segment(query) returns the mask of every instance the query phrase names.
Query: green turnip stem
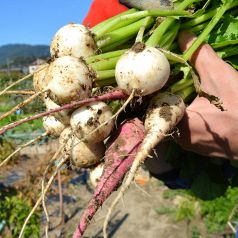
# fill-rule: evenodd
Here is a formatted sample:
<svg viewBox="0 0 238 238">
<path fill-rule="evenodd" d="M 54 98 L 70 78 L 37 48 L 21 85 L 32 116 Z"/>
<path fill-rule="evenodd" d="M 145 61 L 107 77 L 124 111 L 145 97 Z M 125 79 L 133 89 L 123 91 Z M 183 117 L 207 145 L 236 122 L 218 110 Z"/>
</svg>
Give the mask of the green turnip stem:
<svg viewBox="0 0 238 238">
<path fill-rule="evenodd" d="M 196 33 L 194 34 L 201 32 L 199 31 L 205 30 L 203 29 L 207 26 L 208 22 L 204 22 L 204 23 L 197 25 L 189 29 L 190 30 L 194 33 Z"/>
<path fill-rule="evenodd" d="M 184 52 L 183 56 L 184 60 L 186 60 L 187 61 L 198 48 L 206 38 L 219 21 L 227 10 L 228 8 L 229 6 L 230 8 L 231 3 L 225 3 L 218 9 L 216 14 L 208 24 L 203 31 L 193 43 L 191 47 Z"/>
<path fill-rule="evenodd" d="M 109 45 L 105 46 L 100 49 L 103 52 L 107 52 L 112 51 L 119 48 L 118 47 L 122 48 L 120 49 L 126 48 L 130 48 L 131 46 L 131 44 L 128 44 L 129 41 L 134 38 L 134 35 L 132 35 L 128 37 L 121 40 L 117 41 L 116 42 Z"/>
<path fill-rule="evenodd" d="M 166 50 L 161 48 L 160 50 L 162 51 L 168 60 L 173 62 L 185 64 L 186 62 L 183 58 L 183 57 L 177 54 Z"/>
<path fill-rule="evenodd" d="M 209 20 L 216 14 L 217 10 L 218 9 L 213 9 L 215 10 L 210 10 L 210 11 L 204 14 L 189 21 L 184 23 L 181 25 L 181 29 L 190 29 L 192 27 L 205 22 Z"/>
<path fill-rule="evenodd" d="M 96 71 L 100 71 L 114 69 L 116 65 L 116 64 L 120 57 L 115 57 L 111 58 L 105 59 L 88 65 L 90 66 Z"/>
<path fill-rule="evenodd" d="M 115 70 L 111 69 L 113 70 L 106 70 L 100 71 L 96 71 L 96 81 L 101 80 L 107 79 L 109 78 L 113 78 L 115 75 Z"/>
<path fill-rule="evenodd" d="M 160 45 L 161 41 L 163 38 L 163 36 L 165 33 L 171 26 L 175 21 L 176 20 L 172 18 L 168 18 L 166 19 L 160 24 L 149 38 L 146 43 L 146 45 L 154 47 L 158 45 Z"/>
<path fill-rule="evenodd" d="M 194 87 L 195 86 L 190 85 L 192 86 L 186 87 L 186 88 L 181 90 L 181 91 L 176 92 L 176 94 L 180 96 L 186 104 L 190 99 L 191 97 L 196 91 Z"/>
<path fill-rule="evenodd" d="M 217 53 L 219 56 L 220 57 L 224 59 L 228 57 L 233 56 L 238 54 L 238 45 L 233 45 L 235 46 L 231 46 L 221 49 L 223 50 L 218 51 Z"/>
<path fill-rule="evenodd" d="M 96 86 L 100 87 L 109 86 L 114 86 L 116 84 L 115 77 L 115 71 L 113 68 L 112 70 L 96 71 L 96 78 L 95 82 L 94 82 Z"/>
<path fill-rule="evenodd" d="M 204 14 L 189 21 L 182 24 L 181 27 L 183 29 L 189 29 L 194 26 L 205 22 L 205 21 L 209 20 L 214 17 L 213 16 L 217 15 L 217 12 L 220 10 L 218 9 L 215 9 L 211 10 Z M 232 1 L 234 2 L 230 3 L 226 10 L 228 10 L 234 7 L 238 6 L 238 1 Z"/>
<path fill-rule="evenodd" d="M 151 18 L 150 16 L 146 17 L 144 20 L 144 24 L 141 26 L 136 38 L 135 42 L 137 43 L 138 42 L 143 42 L 143 38 L 146 27 L 146 26 Z"/>
<path fill-rule="evenodd" d="M 97 31 L 102 28 L 104 27 L 112 21 L 117 18 L 123 16 L 137 12 L 137 10 L 133 8 L 131 9 L 130 9 L 117 15 L 106 20 L 98 24 L 91 29 L 91 32 L 95 34 L 97 34 Z"/>
<path fill-rule="evenodd" d="M 95 81 L 95 86 L 100 87 L 111 86 L 116 87 L 117 85 L 115 79 L 115 77 L 111 78 L 109 78 L 98 80 Z"/>
<path fill-rule="evenodd" d="M 123 50 L 118 50 L 110 52 L 104 53 L 98 55 L 94 55 L 87 58 L 86 61 L 87 64 L 98 62 L 98 61 L 111 58 L 120 56 L 128 50 L 129 49 L 121 49 Z"/>
<path fill-rule="evenodd" d="M 161 42 L 160 46 L 165 49 L 170 49 L 170 48 L 176 37 L 178 33 L 180 27 L 180 23 L 179 22 L 176 24 L 174 24 L 173 28 L 168 31 L 164 36 Z"/>
<path fill-rule="evenodd" d="M 154 10 L 150 10 L 140 11 L 135 13 L 123 15 L 124 16 L 119 16 L 110 21 L 108 24 L 106 24 L 95 32 L 94 32 L 96 36 L 95 38 L 96 40 L 103 36 L 106 33 L 110 32 L 115 26 L 119 26 L 116 28 L 120 28 L 126 26 L 134 21 L 150 16 L 156 17 L 161 16 L 165 17 L 168 16 L 186 16 L 191 15 L 189 12 L 185 11 L 182 9 L 171 10 L 167 10 L 153 9 Z"/>
<path fill-rule="evenodd" d="M 140 28 L 144 23 L 144 19 L 142 19 L 138 21 L 129 25 L 116 30 L 106 34 L 99 40 L 96 43 L 99 48 L 101 48 L 116 42 L 124 39 L 125 38 L 136 35 Z M 154 21 L 153 22 L 152 17 L 148 22 L 146 26 L 146 28 L 151 26 L 152 25 Z"/>
<path fill-rule="evenodd" d="M 166 18 L 155 30 L 151 36 L 149 38 L 146 43 L 149 46 L 156 47 L 154 46 L 160 45 L 162 39 L 164 35 L 174 23 L 176 19 L 169 17 L 171 18 Z M 183 10 L 197 0 L 185 0 L 177 6 L 177 10 Z"/>
<path fill-rule="evenodd" d="M 171 85 L 168 89 L 169 91 L 173 93 L 177 93 L 177 92 L 187 88 L 188 87 L 192 85 L 193 85 L 193 80 L 191 79 L 184 79 L 180 80 Z"/>
<path fill-rule="evenodd" d="M 135 20 L 137 21 L 142 18 L 146 17 L 148 14 L 144 11 L 140 11 L 135 13 L 124 15 L 126 16 L 119 16 L 114 19 L 108 23 L 108 24 L 101 28 L 95 33 L 96 35 L 95 39 L 97 40 L 105 34 L 109 32 L 111 32 L 111 30 L 115 25 L 120 24 L 122 28 L 126 26 L 131 25 L 131 20 Z M 125 24 L 122 24 L 123 23 Z"/>
<path fill-rule="evenodd" d="M 238 43 L 238 39 L 234 39 L 236 40 L 227 40 L 217 43 L 211 43 L 212 48 L 215 50 L 223 48 L 229 46 L 233 45 L 237 45 Z"/>
</svg>

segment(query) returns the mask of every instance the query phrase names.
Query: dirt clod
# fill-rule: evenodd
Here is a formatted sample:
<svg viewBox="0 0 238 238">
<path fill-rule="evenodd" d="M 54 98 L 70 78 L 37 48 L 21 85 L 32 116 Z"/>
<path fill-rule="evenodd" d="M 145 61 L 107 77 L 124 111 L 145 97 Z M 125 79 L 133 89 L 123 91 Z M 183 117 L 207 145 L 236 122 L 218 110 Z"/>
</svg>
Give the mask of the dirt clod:
<svg viewBox="0 0 238 238">
<path fill-rule="evenodd" d="M 133 51 L 136 53 L 142 52 L 145 48 L 146 47 L 144 43 L 138 42 L 136 43 L 135 43 L 131 49 Z"/>
<path fill-rule="evenodd" d="M 165 121 L 171 121 L 172 114 L 171 110 L 172 112 L 172 108 L 169 106 L 166 105 L 161 108 L 159 113 L 160 117 L 165 119 Z"/>
</svg>

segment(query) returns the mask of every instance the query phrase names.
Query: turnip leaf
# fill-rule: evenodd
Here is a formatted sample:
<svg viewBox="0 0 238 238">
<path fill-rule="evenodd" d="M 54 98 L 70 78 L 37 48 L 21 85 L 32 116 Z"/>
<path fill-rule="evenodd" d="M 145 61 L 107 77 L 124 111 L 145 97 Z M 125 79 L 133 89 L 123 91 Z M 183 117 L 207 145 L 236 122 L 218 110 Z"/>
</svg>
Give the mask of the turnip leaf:
<svg viewBox="0 0 238 238">
<path fill-rule="evenodd" d="M 219 48 L 233 44 L 237 44 L 238 42 L 238 17 L 235 17 L 231 15 L 226 15 L 222 23 L 212 31 L 207 39 L 207 42 L 212 45 L 213 48 Z"/>
</svg>

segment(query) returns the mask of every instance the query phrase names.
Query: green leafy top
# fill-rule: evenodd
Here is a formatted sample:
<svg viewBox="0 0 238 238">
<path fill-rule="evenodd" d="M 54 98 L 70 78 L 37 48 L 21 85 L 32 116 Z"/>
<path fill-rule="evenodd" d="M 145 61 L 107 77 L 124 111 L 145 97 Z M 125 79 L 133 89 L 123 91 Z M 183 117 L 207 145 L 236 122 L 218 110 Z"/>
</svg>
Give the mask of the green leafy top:
<svg viewBox="0 0 238 238">
<path fill-rule="evenodd" d="M 225 46 L 238 43 L 238 17 L 235 17 L 231 15 L 226 15 L 223 20 L 223 22 L 216 27 L 210 34 L 207 40 L 208 43 L 211 44 L 212 47 L 216 49 L 217 48 L 225 47 Z"/>
</svg>

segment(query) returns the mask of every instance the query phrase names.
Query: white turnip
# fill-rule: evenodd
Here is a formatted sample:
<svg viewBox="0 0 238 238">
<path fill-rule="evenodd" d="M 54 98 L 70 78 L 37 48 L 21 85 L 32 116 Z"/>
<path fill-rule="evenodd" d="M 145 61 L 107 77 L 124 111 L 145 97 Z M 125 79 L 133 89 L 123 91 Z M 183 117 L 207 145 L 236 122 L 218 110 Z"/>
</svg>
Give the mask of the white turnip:
<svg viewBox="0 0 238 238">
<path fill-rule="evenodd" d="M 61 132 L 65 129 L 65 125 L 55 118 L 55 117 L 51 115 L 49 116 L 43 117 L 43 126 L 48 134 L 55 136 L 60 136 Z"/>
<path fill-rule="evenodd" d="M 47 83 L 48 81 L 47 89 L 49 89 L 49 95 L 53 101 L 60 104 L 64 104 L 70 102 L 74 100 L 78 100 L 86 98 L 90 96 L 92 85 L 92 81 L 93 77 L 89 69 L 85 63 L 80 59 L 70 56 L 64 56 L 54 60 L 49 66 L 45 78 Z"/>
<path fill-rule="evenodd" d="M 82 142 L 74 135 L 72 135 L 70 139 L 68 141 L 66 145 L 66 150 L 69 151 L 71 164 L 74 166 L 81 168 L 87 168 L 98 163 L 103 159 L 105 151 L 105 146 L 103 142 L 95 143 Z"/>
<path fill-rule="evenodd" d="M 135 90 L 135 94 L 140 96 L 144 96 L 152 93 L 160 89 L 164 86 L 168 79 L 170 74 L 170 66 L 168 61 L 164 54 L 160 50 L 156 48 L 147 46 L 142 43 L 136 43 L 131 49 L 124 53 L 117 63 L 115 71 L 115 75 L 118 86 L 123 90 L 129 95 Z"/>
<path fill-rule="evenodd" d="M 53 57 L 72 56 L 80 58 L 81 57 L 87 57 L 92 55 L 95 54 L 96 49 L 96 45 L 92 36 L 88 28 L 80 24 L 71 23 L 69 24 L 64 26 L 57 31 L 53 38 L 50 48 L 51 56 Z"/>
<path fill-rule="evenodd" d="M 70 124 L 70 120 L 71 112 L 73 110 L 61 110 L 63 111 L 57 112 L 52 114 L 55 118 L 65 125 L 69 125 Z M 60 108 L 60 105 L 56 104 L 47 94 L 46 92 L 45 95 L 43 99 L 44 102 L 47 110 L 48 111 L 55 109 Z"/>
<path fill-rule="evenodd" d="M 33 86 L 36 92 L 38 92 L 44 90 L 46 85 L 47 85 L 47 82 L 45 80 L 45 76 L 48 68 L 48 64 L 45 65 L 46 67 L 39 71 L 35 73 L 34 72 L 33 79 Z"/>
<path fill-rule="evenodd" d="M 103 102 L 98 101 L 100 102 L 94 102 L 79 108 L 72 113 L 70 121 L 71 126 L 76 136 L 80 139 L 85 138 L 88 142 L 92 143 L 96 143 L 102 141 L 107 138 L 113 128 L 113 122 L 115 122 L 111 119 L 112 115 L 111 109 L 108 105 Z M 107 122 L 106 125 L 102 126 L 97 130 L 96 130 L 101 124 Z"/>
<path fill-rule="evenodd" d="M 94 188 L 95 188 L 100 180 L 101 177 L 103 172 L 104 167 L 104 163 L 101 163 L 99 164 L 90 170 L 89 175 L 89 177 L 90 181 Z"/>
</svg>

